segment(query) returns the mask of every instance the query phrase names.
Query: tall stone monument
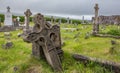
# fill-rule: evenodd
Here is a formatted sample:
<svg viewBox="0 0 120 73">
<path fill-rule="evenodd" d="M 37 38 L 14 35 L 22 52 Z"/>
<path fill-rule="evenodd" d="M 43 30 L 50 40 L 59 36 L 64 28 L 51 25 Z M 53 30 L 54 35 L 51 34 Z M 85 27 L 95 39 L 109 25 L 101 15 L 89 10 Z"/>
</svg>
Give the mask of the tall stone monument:
<svg viewBox="0 0 120 73">
<path fill-rule="evenodd" d="M 67 20 L 67 24 L 70 24 L 70 18 L 68 16 Z"/>
<path fill-rule="evenodd" d="M 0 18 L 0 28 L 1 26 L 1 16 Z"/>
<path fill-rule="evenodd" d="M 5 14 L 5 18 L 4 25 L 7 26 L 12 26 L 12 13 L 10 11 L 10 7 L 8 5 L 7 10 L 7 12 Z"/>
<path fill-rule="evenodd" d="M 82 24 L 84 24 L 84 16 L 82 16 Z"/>
<path fill-rule="evenodd" d="M 93 26 L 93 34 L 97 34 L 99 32 L 99 28 L 98 15 L 98 11 L 99 9 L 98 4 L 95 4 L 94 10 L 95 8 L 95 14 Z"/>
<path fill-rule="evenodd" d="M 29 28 L 30 17 L 32 14 L 30 10 L 31 9 L 26 9 L 28 10 L 25 12 L 24 12 L 26 19 L 25 18 L 26 23 L 25 21 L 26 27 L 26 29 L 30 29 Z"/>
</svg>

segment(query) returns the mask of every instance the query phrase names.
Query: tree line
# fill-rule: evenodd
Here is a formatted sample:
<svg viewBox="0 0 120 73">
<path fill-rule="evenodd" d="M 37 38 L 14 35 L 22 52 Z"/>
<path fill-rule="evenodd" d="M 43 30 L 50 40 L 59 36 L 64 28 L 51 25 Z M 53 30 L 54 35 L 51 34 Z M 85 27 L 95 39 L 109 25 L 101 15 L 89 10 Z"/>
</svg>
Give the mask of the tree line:
<svg viewBox="0 0 120 73">
<path fill-rule="evenodd" d="M 70 19 L 70 22 L 72 20 L 72 23 L 75 24 L 76 23 L 77 24 L 81 24 L 83 22 L 81 20 L 73 19 Z M 67 21 L 67 19 L 65 18 L 56 18 L 55 21 L 55 22 L 59 22 L 60 19 L 61 19 L 61 23 L 66 23 Z M 4 22 L 5 16 L 4 18 L 4 14 L 0 14 L 0 15 L 1 22 Z M 20 18 L 20 22 L 24 22 L 25 20 L 24 16 L 19 16 Z M 51 17 L 44 16 L 46 17 L 44 18 L 48 21 L 51 21 Z M 17 18 L 17 16 L 13 15 L 12 18 Z M 30 17 L 30 22 L 32 22 L 32 18 L 34 17 Z M 86 23 L 87 23 L 87 21 L 83 21 Z"/>
</svg>

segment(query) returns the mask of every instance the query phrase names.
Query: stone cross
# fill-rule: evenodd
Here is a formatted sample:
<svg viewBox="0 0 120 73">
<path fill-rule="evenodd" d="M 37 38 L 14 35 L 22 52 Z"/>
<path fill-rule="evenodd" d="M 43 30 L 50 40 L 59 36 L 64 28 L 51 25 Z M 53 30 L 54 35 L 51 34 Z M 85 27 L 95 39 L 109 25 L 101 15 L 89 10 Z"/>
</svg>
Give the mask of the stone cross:
<svg viewBox="0 0 120 73">
<path fill-rule="evenodd" d="M 25 22 L 26 26 L 26 29 L 30 29 L 29 28 L 30 17 L 32 14 L 30 10 L 30 9 L 27 9 L 26 13 L 25 11 L 24 13 L 26 17 L 26 24 Z"/>
<path fill-rule="evenodd" d="M 98 4 L 95 4 L 95 8 L 94 6 L 95 11 L 95 15 L 93 27 L 93 34 L 94 34 L 98 33 L 99 29 L 98 18 L 98 11 L 99 9 Z"/>
<path fill-rule="evenodd" d="M 84 16 L 82 16 L 82 24 L 84 24 Z"/>
<path fill-rule="evenodd" d="M 7 10 L 7 12 L 10 12 L 10 7 L 8 5 Z"/>
<path fill-rule="evenodd" d="M 51 24 L 53 21 L 53 16 L 51 16 Z"/>
<path fill-rule="evenodd" d="M 68 16 L 67 20 L 67 24 L 69 24 L 70 20 Z"/>
<path fill-rule="evenodd" d="M 0 28 L 1 26 L 1 16 L 0 18 Z"/>
</svg>

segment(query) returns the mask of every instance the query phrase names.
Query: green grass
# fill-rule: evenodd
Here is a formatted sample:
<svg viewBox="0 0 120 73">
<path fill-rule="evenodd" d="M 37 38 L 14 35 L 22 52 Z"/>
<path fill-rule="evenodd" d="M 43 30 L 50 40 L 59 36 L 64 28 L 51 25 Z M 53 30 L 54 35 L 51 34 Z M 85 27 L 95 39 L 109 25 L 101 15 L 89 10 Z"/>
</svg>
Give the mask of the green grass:
<svg viewBox="0 0 120 73">
<path fill-rule="evenodd" d="M 91 32 L 92 28 L 92 25 L 77 25 L 79 26 L 71 25 L 67 25 L 63 24 L 62 23 L 61 28 L 77 28 L 81 30 L 77 31 L 65 30 L 61 29 L 61 37 L 65 44 L 62 48 L 64 51 L 64 58 L 62 62 L 63 72 L 64 73 L 112 73 L 112 72 L 108 70 L 103 67 L 100 67 L 100 66 L 93 63 L 90 63 L 86 66 L 85 66 L 81 63 L 77 61 L 76 61 L 72 58 L 72 54 L 76 53 L 88 56 L 95 58 L 99 58 L 105 60 L 109 60 L 115 62 L 120 62 L 120 56 L 117 54 L 110 55 L 109 50 L 111 46 L 110 40 L 115 40 L 119 42 L 120 42 L 120 41 L 118 38 L 117 40 L 112 38 L 106 38 L 96 37 L 90 36 L 89 39 L 86 39 L 84 38 L 86 33 L 89 32 Z M 32 46 L 32 45 L 27 43 L 22 40 L 22 38 L 18 38 L 17 35 L 19 32 L 23 32 L 20 30 L 11 32 L 12 34 L 11 40 L 14 44 L 14 46 L 12 48 L 8 49 L 3 49 L 1 46 L 1 45 L 5 43 L 6 41 L 4 37 L 4 33 L 0 31 L 0 73 L 14 73 L 14 67 L 18 68 L 17 69 L 16 73 L 30 73 L 30 71 L 38 73 L 53 73 L 53 72 L 52 68 L 48 65 L 46 61 L 39 59 L 37 59 L 31 56 Z M 80 33 L 76 38 L 73 37 L 77 34 Z M 107 31 L 111 28 L 110 27 L 105 30 L 103 31 Z M 86 27 L 88 28 L 85 28 Z"/>
</svg>

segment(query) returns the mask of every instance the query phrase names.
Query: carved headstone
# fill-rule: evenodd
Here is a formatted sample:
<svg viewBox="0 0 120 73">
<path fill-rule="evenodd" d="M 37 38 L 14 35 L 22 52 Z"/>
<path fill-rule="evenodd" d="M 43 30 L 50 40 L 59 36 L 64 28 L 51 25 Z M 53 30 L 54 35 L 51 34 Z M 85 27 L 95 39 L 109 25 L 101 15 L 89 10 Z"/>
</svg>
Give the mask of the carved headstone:
<svg viewBox="0 0 120 73">
<path fill-rule="evenodd" d="M 98 11 L 99 9 L 98 4 L 95 4 L 94 10 L 95 8 L 95 14 L 93 26 L 93 34 L 97 34 L 99 30 L 98 17 Z"/>
<path fill-rule="evenodd" d="M 0 28 L 1 26 L 1 16 L 0 18 Z"/>
<path fill-rule="evenodd" d="M 84 16 L 82 16 L 82 24 L 84 24 Z"/>
<path fill-rule="evenodd" d="M 58 24 L 60 25 L 61 24 L 61 20 L 60 18 Z"/>
<path fill-rule="evenodd" d="M 54 19 L 53 15 L 52 17 L 51 15 L 51 23 L 53 23 Z"/>
<path fill-rule="evenodd" d="M 60 61 L 62 57 L 63 53 L 63 52 L 61 48 L 61 42 L 60 31 L 60 27 L 57 25 L 52 26 L 52 24 L 51 24 L 46 21 L 45 22 L 44 16 L 39 13 L 38 14 L 34 16 L 33 20 L 35 24 L 33 28 L 32 32 L 25 37 L 24 36 L 24 41 L 29 42 L 33 43 L 32 44 L 32 53 L 35 57 L 42 58 L 46 58 L 47 61 L 55 71 L 62 71 L 61 61 Z"/>
<path fill-rule="evenodd" d="M 29 28 L 30 17 L 32 14 L 30 10 L 30 9 L 27 9 L 26 13 L 25 11 L 24 13 L 26 17 L 26 21 L 25 19 L 26 23 L 25 22 L 26 25 L 26 29 L 30 29 Z"/>
<path fill-rule="evenodd" d="M 17 17 L 18 26 L 20 23 L 20 17 Z"/>
<path fill-rule="evenodd" d="M 5 14 L 5 18 L 4 25 L 7 26 L 12 26 L 12 13 L 10 11 L 10 7 L 8 5 L 7 10 L 7 12 Z"/>
<path fill-rule="evenodd" d="M 70 18 L 68 16 L 67 20 L 67 24 L 70 24 Z"/>
<path fill-rule="evenodd" d="M 13 21 L 14 27 L 18 27 L 19 26 L 18 22 L 16 18 L 14 18 Z"/>
</svg>

